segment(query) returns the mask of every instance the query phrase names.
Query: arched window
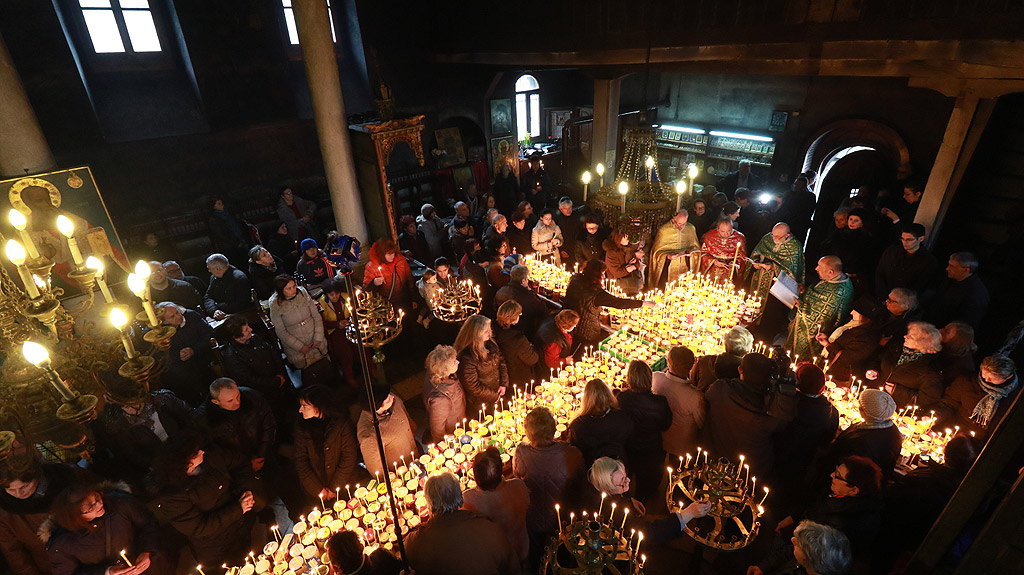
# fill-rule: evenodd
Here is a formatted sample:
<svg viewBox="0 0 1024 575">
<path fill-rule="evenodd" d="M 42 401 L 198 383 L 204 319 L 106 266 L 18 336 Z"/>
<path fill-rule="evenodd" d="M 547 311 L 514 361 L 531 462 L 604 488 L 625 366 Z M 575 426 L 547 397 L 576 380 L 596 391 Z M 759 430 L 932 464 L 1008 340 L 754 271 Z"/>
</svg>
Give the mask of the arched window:
<svg viewBox="0 0 1024 575">
<path fill-rule="evenodd" d="M 524 74 L 518 78 L 515 84 L 516 98 L 517 133 L 518 140 L 522 141 L 528 136 L 535 138 L 540 136 L 540 90 L 539 83 L 532 75 Z"/>
</svg>

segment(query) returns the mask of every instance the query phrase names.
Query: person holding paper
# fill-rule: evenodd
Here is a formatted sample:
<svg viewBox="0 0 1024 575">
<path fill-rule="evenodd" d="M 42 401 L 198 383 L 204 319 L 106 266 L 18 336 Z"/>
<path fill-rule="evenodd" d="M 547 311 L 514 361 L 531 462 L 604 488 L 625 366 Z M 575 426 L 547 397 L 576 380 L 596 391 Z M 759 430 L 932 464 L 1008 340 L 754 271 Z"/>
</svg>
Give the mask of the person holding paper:
<svg viewBox="0 0 1024 575">
<path fill-rule="evenodd" d="M 805 262 L 800 243 L 793 238 L 789 225 L 783 222 L 775 225 L 770 233 L 763 236 L 751 253 L 752 266 L 751 283 L 751 295 L 761 299 L 762 311 L 767 302 L 769 290 L 777 277 L 783 272 L 788 274 L 795 279 L 798 284 L 803 284 Z"/>
<path fill-rule="evenodd" d="M 819 260 L 816 270 L 821 280 L 803 293 L 792 312 L 786 347 L 792 350 L 794 355 L 806 358 L 821 355 L 822 345 L 815 340 L 817 333 L 831 333 L 840 319 L 845 316 L 850 306 L 853 294 L 853 284 L 843 271 L 842 262 L 837 256 L 826 256 Z"/>
<path fill-rule="evenodd" d="M 688 213 L 686 209 L 680 209 L 670 221 L 659 227 L 656 233 L 651 252 L 651 273 L 648 280 L 653 284 L 649 287 L 664 287 L 667 283 L 671 283 L 689 270 L 689 253 L 699 248 L 698 238 L 693 224 L 688 223 Z"/>
<path fill-rule="evenodd" d="M 706 233 L 702 239 L 701 253 L 705 256 L 701 260 L 701 269 L 704 274 L 708 275 L 715 281 L 727 282 L 730 278 L 734 281 L 743 278 L 744 266 L 747 257 L 745 236 L 733 228 L 732 221 L 727 216 L 718 220 L 716 227 Z M 730 271 L 733 266 L 737 266 L 735 277 Z"/>
</svg>

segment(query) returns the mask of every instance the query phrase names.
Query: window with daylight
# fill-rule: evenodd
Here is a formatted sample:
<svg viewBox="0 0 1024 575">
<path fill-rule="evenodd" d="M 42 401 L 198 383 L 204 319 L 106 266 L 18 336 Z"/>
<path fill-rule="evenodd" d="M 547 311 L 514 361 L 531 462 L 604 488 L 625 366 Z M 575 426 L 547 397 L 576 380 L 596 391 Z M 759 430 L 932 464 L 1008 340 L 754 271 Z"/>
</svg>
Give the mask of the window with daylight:
<svg viewBox="0 0 1024 575">
<path fill-rule="evenodd" d="M 136 53 L 161 52 L 162 49 L 148 0 L 78 0 L 93 47 L 97 54 L 110 53 Z"/>
<path fill-rule="evenodd" d="M 516 99 L 517 135 L 519 141 L 525 140 L 527 136 L 535 138 L 540 136 L 540 90 L 538 81 L 531 75 L 526 74 L 519 77 L 515 83 Z"/>
<path fill-rule="evenodd" d="M 282 0 L 282 4 L 290 43 L 298 46 L 299 42 L 293 8 L 293 0 Z M 333 40 L 336 44 L 337 40 L 335 26 L 330 0 L 326 0 L 330 22 L 330 27 Z"/>
</svg>

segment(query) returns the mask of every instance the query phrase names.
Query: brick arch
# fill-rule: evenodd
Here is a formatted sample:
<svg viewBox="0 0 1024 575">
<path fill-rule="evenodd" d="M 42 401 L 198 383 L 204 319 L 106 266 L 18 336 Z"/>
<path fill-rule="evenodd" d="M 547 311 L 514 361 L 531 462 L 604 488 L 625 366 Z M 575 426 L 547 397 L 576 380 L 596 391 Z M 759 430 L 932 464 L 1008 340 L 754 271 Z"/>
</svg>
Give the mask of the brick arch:
<svg viewBox="0 0 1024 575">
<path fill-rule="evenodd" d="M 909 150 L 902 136 L 892 127 L 873 120 L 863 119 L 845 119 L 828 124 L 815 133 L 806 143 L 802 171 L 813 169 L 817 171 L 826 160 L 840 150 L 854 146 L 867 146 L 873 148 L 885 156 L 902 173 L 910 173 L 910 159 Z"/>
</svg>

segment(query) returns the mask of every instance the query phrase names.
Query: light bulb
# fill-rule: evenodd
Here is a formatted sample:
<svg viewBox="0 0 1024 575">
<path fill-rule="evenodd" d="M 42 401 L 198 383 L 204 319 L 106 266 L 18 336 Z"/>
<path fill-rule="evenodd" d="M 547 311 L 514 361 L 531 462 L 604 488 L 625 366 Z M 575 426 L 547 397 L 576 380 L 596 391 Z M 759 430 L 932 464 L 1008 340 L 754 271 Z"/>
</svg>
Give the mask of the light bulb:
<svg viewBox="0 0 1024 575">
<path fill-rule="evenodd" d="M 124 312 L 120 308 L 116 308 L 116 307 L 111 309 L 110 315 L 110 319 L 111 323 L 114 327 L 118 329 L 122 329 L 128 323 L 128 319 Z"/>
<path fill-rule="evenodd" d="M 15 209 L 11 209 L 9 213 L 9 221 L 13 227 L 20 231 L 24 231 L 27 225 L 27 221 L 25 217 L 22 213 Z"/>
<path fill-rule="evenodd" d="M 585 171 L 582 175 L 582 182 L 585 184 L 589 184 L 591 180 L 591 175 L 590 171 Z"/>
<path fill-rule="evenodd" d="M 23 345 L 23 354 L 26 360 L 34 365 L 39 366 L 49 360 L 49 354 L 45 347 L 37 343 L 30 340 L 26 340 Z"/>
<path fill-rule="evenodd" d="M 86 261 L 86 267 L 95 271 L 97 275 L 102 274 L 104 267 L 102 260 L 94 256 L 89 256 Z"/>
<path fill-rule="evenodd" d="M 598 163 L 595 168 L 595 170 L 599 176 L 604 174 L 605 172 L 605 167 L 602 163 Z"/>
<path fill-rule="evenodd" d="M 74 233 L 74 225 L 71 220 L 62 214 L 57 217 L 56 222 L 57 227 L 61 234 L 68 238 L 72 237 Z"/>
<path fill-rule="evenodd" d="M 676 184 L 676 193 L 680 195 L 684 194 L 686 192 L 687 186 L 685 181 L 681 180 Z"/>
<path fill-rule="evenodd" d="M 145 291 L 146 287 L 145 281 L 136 274 L 134 273 L 129 273 L 127 280 L 127 285 L 132 293 L 141 298 Z"/>
<path fill-rule="evenodd" d="M 151 269 L 148 263 L 143 260 L 139 260 L 135 265 L 134 270 L 136 275 L 142 280 L 146 280 L 151 274 Z"/>
<path fill-rule="evenodd" d="M 15 240 L 12 239 L 7 242 L 5 249 L 6 255 L 11 262 L 17 266 L 23 265 L 25 263 L 26 253 L 21 244 Z"/>
<path fill-rule="evenodd" d="M 618 192 L 623 195 L 626 195 L 628 192 L 629 186 L 627 182 L 625 181 L 621 181 L 618 186 Z"/>
<path fill-rule="evenodd" d="M 691 163 L 688 168 L 687 173 L 691 180 L 695 178 L 698 174 L 698 168 L 696 164 Z"/>
</svg>

